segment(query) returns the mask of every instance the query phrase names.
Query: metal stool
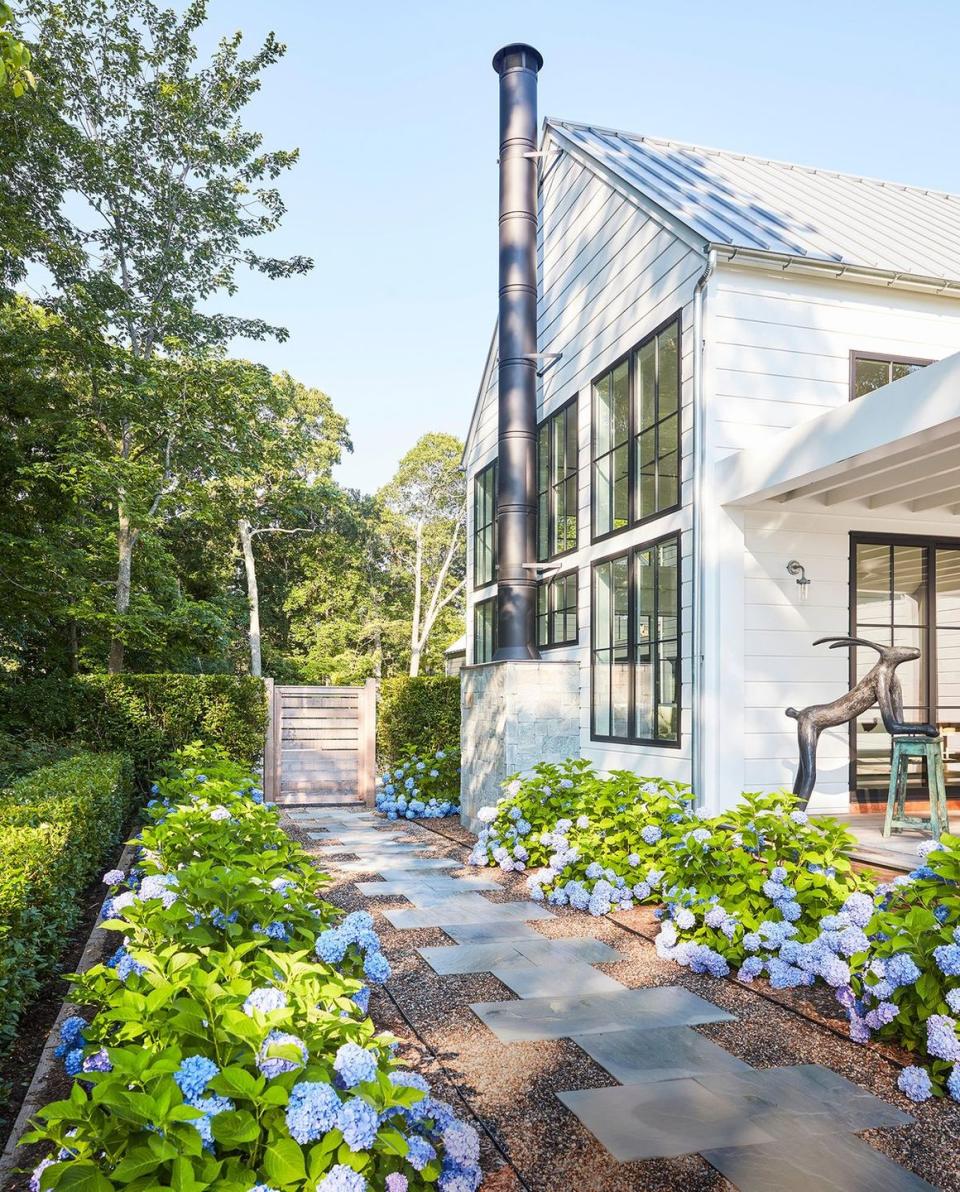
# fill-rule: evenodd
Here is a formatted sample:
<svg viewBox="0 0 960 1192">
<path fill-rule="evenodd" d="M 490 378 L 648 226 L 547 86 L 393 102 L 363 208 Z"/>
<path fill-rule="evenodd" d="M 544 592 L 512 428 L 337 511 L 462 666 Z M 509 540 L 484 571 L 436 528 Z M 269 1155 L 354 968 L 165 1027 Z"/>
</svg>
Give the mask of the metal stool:
<svg viewBox="0 0 960 1192">
<path fill-rule="evenodd" d="M 917 736 L 894 736 L 890 780 L 886 812 L 882 834 L 885 838 L 890 836 L 892 831 L 901 831 L 907 828 L 927 828 L 933 839 L 938 841 L 942 834 L 949 831 L 941 739 Z M 905 808 L 909 762 L 912 757 L 926 760 L 930 816 L 909 816 L 905 814 Z"/>
</svg>

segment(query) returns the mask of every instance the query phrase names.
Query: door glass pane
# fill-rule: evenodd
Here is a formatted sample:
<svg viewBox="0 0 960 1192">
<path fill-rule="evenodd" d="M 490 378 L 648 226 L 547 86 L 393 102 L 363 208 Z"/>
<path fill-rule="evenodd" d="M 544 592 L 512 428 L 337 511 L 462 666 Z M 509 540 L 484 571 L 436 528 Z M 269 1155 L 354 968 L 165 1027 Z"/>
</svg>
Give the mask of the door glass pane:
<svg viewBox="0 0 960 1192">
<path fill-rule="evenodd" d="M 608 374 L 596 382 L 594 389 L 594 411 L 595 441 L 594 446 L 595 456 L 599 457 L 609 451 L 613 443 L 613 420 L 611 406 L 610 375 Z"/>
<path fill-rule="evenodd" d="M 678 441 L 679 415 L 672 415 L 660 423 L 658 433 L 659 437 L 658 452 L 658 508 L 665 509 L 677 503 L 679 496 L 678 488 L 679 468 L 679 448 Z"/>
<path fill-rule="evenodd" d="M 636 463 L 638 495 L 637 514 L 639 520 L 656 513 L 656 428 L 652 428 L 638 435 L 636 440 L 637 448 L 637 459 Z"/>
<path fill-rule="evenodd" d="M 893 553 L 893 622 L 898 625 L 924 625 L 927 621 L 927 547 L 895 546 Z"/>
<path fill-rule="evenodd" d="M 892 556 L 890 547 L 885 544 L 861 544 L 856 547 L 857 620 L 862 624 L 873 624 L 886 625 L 890 623 L 891 613 Z"/>
<path fill-rule="evenodd" d="M 614 470 L 613 522 L 612 529 L 624 528 L 629 522 L 628 455 L 628 448 L 625 444 L 616 448 L 612 454 Z"/>
</svg>

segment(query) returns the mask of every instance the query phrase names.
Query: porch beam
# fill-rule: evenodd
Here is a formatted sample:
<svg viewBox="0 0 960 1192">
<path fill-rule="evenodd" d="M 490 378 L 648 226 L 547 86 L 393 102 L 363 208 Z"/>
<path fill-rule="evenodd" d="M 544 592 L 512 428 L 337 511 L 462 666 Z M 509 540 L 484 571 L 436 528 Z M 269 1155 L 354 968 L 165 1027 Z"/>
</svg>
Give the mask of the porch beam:
<svg viewBox="0 0 960 1192">
<path fill-rule="evenodd" d="M 928 464 L 936 464 L 939 456 L 955 459 L 960 443 L 960 435 L 944 439 L 940 446 L 934 447 L 924 444 L 907 449 L 895 458 L 849 467 L 842 473 L 806 486 L 800 486 L 779 499 L 783 500 L 821 496 L 824 504 L 831 505 L 846 500 L 855 500 L 872 495 L 877 491 L 876 484 L 893 471 L 918 464 L 923 475 L 929 475 Z"/>
<path fill-rule="evenodd" d="M 960 479 L 960 463 L 954 451 L 954 459 L 942 461 L 939 466 L 932 468 L 924 468 L 922 461 L 901 472 L 891 472 L 891 480 L 899 481 L 876 489 L 866 502 L 869 508 L 878 508 L 893 504 L 907 503 L 915 499 L 938 493 Z"/>
<path fill-rule="evenodd" d="M 930 509 L 951 506 L 960 496 L 960 485 L 955 485 L 928 496 L 922 497 L 909 503 L 910 510 L 914 512 L 920 512 Z"/>
</svg>

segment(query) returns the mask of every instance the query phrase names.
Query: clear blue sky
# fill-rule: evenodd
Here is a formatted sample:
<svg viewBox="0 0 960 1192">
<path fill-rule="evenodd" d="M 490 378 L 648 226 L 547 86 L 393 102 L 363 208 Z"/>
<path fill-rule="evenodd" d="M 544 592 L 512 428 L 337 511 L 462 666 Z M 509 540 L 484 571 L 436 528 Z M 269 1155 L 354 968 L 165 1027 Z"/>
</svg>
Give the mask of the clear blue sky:
<svg viewBox="0 0 960 1192">
<path fill-rule="evenodd" d="M 249 122 L 266 133 L 267 145 L 301 148 L 301 164 L 281 182 L 290 212 L 269 249 L 309 254 L 317 262 L 311 274 L 285 283 L 246 278 L 233 307 L 287 326 L 291 335 L 285 344 L 237 345 L 237 350 L 326 390 L 349 419 L 355 450 L 340 470 L 341 481 L 371 492 L 388 478 L 403 452 L 429 429 L 465 434 L 496 312 L 497 85 L 489 60 L 501 43 L 527 39 L 544 53 L 539 113 L 960 192 L 960 91 L 957 87 L 960 7 L 954 0 L 918 2 L 694 3 L 678 5 L 610 0 L 329 3 L 325 0 L 212 0 L 209 34 L 242 28 L 253 42 L 270 27 L 288 46 L 287 56 L 265 76 L 263 92 L 249 108 Z"/>
</svg>

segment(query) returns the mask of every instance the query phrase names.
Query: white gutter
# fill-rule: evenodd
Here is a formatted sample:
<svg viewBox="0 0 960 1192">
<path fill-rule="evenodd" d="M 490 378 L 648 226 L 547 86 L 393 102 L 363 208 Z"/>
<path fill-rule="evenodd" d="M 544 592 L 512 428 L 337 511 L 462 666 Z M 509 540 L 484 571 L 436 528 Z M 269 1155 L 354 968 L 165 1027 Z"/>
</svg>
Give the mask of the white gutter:
<svg viewBox="0 0 960 1192">
<path fill-rule="evenodd" d="M 960 281 L 825 260 L 808 258 L 714 243 L 710 245 L 711 252 L 716 253 L 724 263 L 815 276 L 829 275 L 833 279 L 924 292 L 960 297 Z"/>
<path fill-rule="evenodd" d="M 692 701 L 691 737 L 692 741 L 692 786 L 700 806 L 705 798 L 704 782 L 704 745 L 703 722 L 704 700 L 704 648 L 706 617 L 704 596 L 705 570 L 703 564 L 703 542 L 702 513 L 706 464 L 706 407 L 704 389 L 704 347 L 703 314 L 705 288 L 716 267 L 717 251 L 710 249 L 705 267 L 695 287 L 693 303 L 693 430 L 694 484 L 692 517 L 693 597 L 694 613 L 693 636 Z"/>
</svg>

